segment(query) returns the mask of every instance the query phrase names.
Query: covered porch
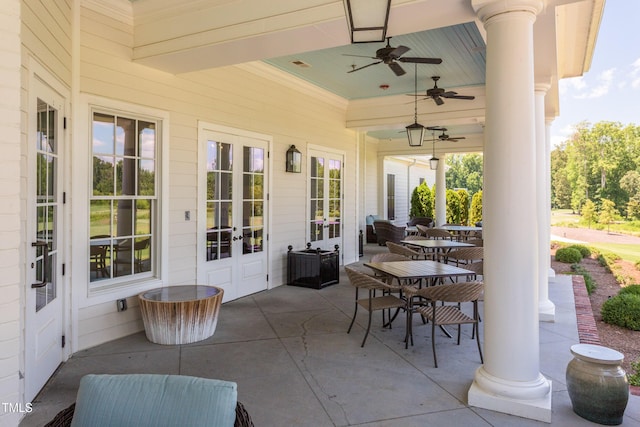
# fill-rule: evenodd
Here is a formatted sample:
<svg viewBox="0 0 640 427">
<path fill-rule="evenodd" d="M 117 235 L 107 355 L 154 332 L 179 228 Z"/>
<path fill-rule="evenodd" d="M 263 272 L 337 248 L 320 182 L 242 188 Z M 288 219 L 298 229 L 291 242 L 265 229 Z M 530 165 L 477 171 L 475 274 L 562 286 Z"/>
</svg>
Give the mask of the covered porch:
<svg viewBox="0 0 640 427">
<path fill-rule="evenodd" d="M 178 346 L 163 346 L 150 343 L 141 332 L 77 353 L 62 366 L 34 402 L 34 411 L 21 422 L 21 427 L 40 426 L 74 401 L 80 378 L 88 373 L 149 373 L 178 374 L 237 381 L 239 399 L 247 408 L 256 426 L 332 426 L 336 425 L 399 426 L 448 425 L 483 426 L 493 425 L 532 426 L 549 424 L 468 405 L 467 393 L 475 372 L 480 365 L 475 343 L 470 337 L 470 327 L 464 328 L 461 346 L 438 332 L 439 367 L 434 369 L 430 343 L 430 327 L 414 320 L 415 345 L 404 350 L 404 326 L 401 320 L 394 322 L 393 329 L 382 329 L 379 311 L 364 349 L 360 347 L 367 316 L 361 309 L 355 328 L 350 334 L 346 333 L 353 310 L 354 290 L 341 268 L 340 283 L 320 290 L 289 286 L 283 286 L 239 299 L 223 305 L 216 333 L 212 338 L 195 344 Z M 579 342 L 572 280 L 570 276 L 559 276 L 549 281 L 549 295 L 556 307 L 556 322 L 539 324 L 541 373 L 553 383 L 552 426 L 596 425 L 573 413 L 565 382 L 565 369 L 572 357 L 569 351 L 570 346 Z M 622 426 L 640 426 L 640 397 L 630 396 Z M 373 254 L 387 249 L 371 244 L 365 246 L 365 256 L 355 266 L 360 265 Z M 481 323 L 481 341 L 485 334 Z"/>
</svg>

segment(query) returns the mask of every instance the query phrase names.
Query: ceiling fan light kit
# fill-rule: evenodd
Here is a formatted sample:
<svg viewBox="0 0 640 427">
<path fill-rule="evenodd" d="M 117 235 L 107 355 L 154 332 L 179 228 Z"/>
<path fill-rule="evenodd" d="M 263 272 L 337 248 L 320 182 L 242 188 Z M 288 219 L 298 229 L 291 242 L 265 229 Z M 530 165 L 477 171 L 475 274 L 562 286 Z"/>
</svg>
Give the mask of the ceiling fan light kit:
<svg viewBox="0 0 640 427">
<path fill-rule="evenodd" d="M 391 0 L 344 0 L 344 4 L 351 38 L 351 43 L 360 43 L 381 42 L 385 41 L 389 16 Z"/>
</svg>

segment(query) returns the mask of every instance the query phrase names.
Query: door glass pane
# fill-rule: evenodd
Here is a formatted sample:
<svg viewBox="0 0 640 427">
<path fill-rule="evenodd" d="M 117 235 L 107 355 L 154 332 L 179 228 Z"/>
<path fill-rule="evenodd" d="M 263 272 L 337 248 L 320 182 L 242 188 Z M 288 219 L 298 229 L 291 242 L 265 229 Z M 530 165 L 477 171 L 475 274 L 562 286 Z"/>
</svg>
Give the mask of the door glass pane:
<svg viewBox="0 0 640 427">
<path fill-rule="evenodd" d="M 35 240 L 40 245 L 35 247 L 35 280 L 39 283 L 44 281 L 47 285 L 35 289 L 36 294 L 35 311 L 39 311 L 57 297 L 56 275 L 57 243 L 57 188 L 58 158 L 57 129 L 58 112 L 51 106 L 39 99 L 37 105 L 36 139 L 35 143 L 36 153 L 35 176 L 36 182 L 35 195 L 36 233 Z"/>
<path fill-rule="evenodd" d="M 335 238 L 340 237 L 341 213 L 341 168 L 342 162 L 338 160 L 329 160 L 329 197 L 328 201 L 329 205 L 328 220 L 329 230 L 328 228 L 329 238 Z"/>
<path fill-rule="evenodd" d="M 264 169 L 265 151 L 261 148 L 244 146 L 243 151 L 243 207 L 242 230 L 242 238 L 243 254 L 249 254 L 263 251 L 264 210 Z"/>
<path fill-rule="evenodd" d="M 233 204 L 232 200 L 233 170 L 232 144 L 213 141 L 207 141 L 207 185 L 206 192 L 207 196 L 206 247 L 206 261 L 216 260 L 230 257 L 232 253 L 231 243 L 233 222 Z"/>
</svg>

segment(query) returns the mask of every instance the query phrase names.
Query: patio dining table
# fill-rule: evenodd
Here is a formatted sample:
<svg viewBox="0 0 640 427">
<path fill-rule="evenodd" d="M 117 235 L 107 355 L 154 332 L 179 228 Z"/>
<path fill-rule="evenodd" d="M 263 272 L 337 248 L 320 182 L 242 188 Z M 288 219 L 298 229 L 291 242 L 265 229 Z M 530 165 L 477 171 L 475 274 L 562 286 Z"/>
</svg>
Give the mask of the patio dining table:
<svg viewBox="0 0 640 427">
<path fill-rule="evenodd" d="M 446 258 L 446 253 L 455 248 L 472 247 L 475 245 L 454 240 L 442 239 L 420 239 L 416 240 L 402 240 L 401 243 L 405 245 L 420 247 L 424 253 L 431 252 L 436 255 L 435 259 L 438 260 L 443 254 Z"/>
<path fill-rule="evenodd" d="M 472 231 L 473 232 L 482 231 L 482 227 L 474 226 L 452 225 L 445 225 L 441 226 L 435 227 L 436 228 L 445 230 L 454 234 L 460 239 L 467 239 Z"/>
<path fill-rule="evenodd" d="M 407 280 L 412 281 L 416 281 L 421 288 L 423 280 L 427 281 L 426 285 L 431 286 L 436 284 L 438 280 L 455 277 L 475 275 L 473 271 L 447 264 L 429 260 L 412 260 L 410 261 L 398 261 L 372 262 L 364 263 L 364 266 L 370 268 L 379 274 L 388 278 L 390 283 L 394 278 L 400 283 Z M 413 344 L 411 321 L 412 317 L 412 309 L 407 309 L 405 343 L 405 348 L 408 348 L 409 338 Z M 444 327 L 439 328 L 449 337 L 452 337 Z"/>
</svg>

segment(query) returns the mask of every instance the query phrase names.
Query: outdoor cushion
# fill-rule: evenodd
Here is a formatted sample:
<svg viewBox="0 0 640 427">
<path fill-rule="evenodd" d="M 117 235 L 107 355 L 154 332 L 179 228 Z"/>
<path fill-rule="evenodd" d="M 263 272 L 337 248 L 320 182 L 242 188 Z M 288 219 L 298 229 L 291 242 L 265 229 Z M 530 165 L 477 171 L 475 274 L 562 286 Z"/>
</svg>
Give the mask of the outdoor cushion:
<svg viewBox="0 0 640 427">
<path fill-rule="evenodd" d="M 72 422 L 72 427 L 133 426 L 137 427 L 184 426 L 234 426 L 237 397 L 237 383 L 219 380 L 176 375 L 132 374 L 130 375 L 86 375 L 81 380 L 77 396 L 75 411 Z"/>
<path fill-rule="evenodd" d="M 370 215 L 366 216 L 366 225 L 373 225 L 373 222 L 381 219 L 379 216 L 380 215 Z"/>
</svg>

